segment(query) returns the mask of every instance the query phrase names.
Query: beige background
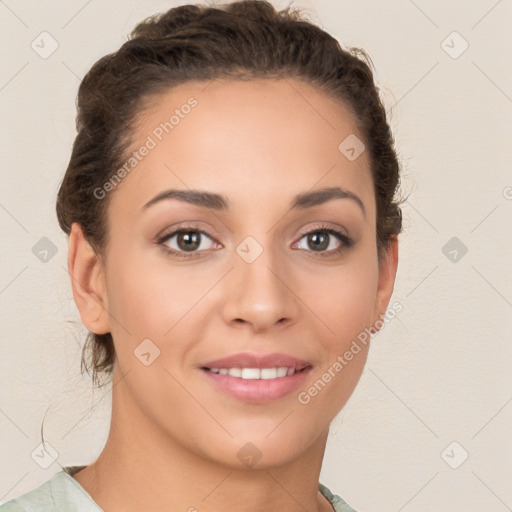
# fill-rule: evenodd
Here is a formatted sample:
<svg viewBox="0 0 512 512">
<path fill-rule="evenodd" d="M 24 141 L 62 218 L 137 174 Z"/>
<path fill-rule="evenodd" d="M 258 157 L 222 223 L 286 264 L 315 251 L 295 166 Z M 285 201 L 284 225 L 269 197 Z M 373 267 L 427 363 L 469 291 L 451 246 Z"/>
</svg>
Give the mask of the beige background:
<svg viewBox="0 0 512 512">
<path fill-rule="evenodd" d="M 356 391 L 333 425 L 320 480 L 361 512 L 512 511 L 512 420 L 511 341 L 512 285 L 510 262 L 512 243 L 512 145 L 511 1 L 495 1 L 319 0 L 293 2 L 310 10 L 312 18 L 346 45 L 364 47 L 372 57 L 404 167 L 403 190 L 410 197 L 404 209 L 405 231 L 401 237 L 400 266 L 394 297 L 404 308 L 374 340 L 367 366 Z M 108 390 L 92 393 L 89 379 L 80 377 L 80 346 L 85 331 L 72 322 L 79 319 L 71 294 L 66 267 L 66 239 L 59 229 L 54 212 L 55 195 L 67 163 L 74 135 L 74 104 L 79 80 L 98 58 L 120 47 L 133 25 L 144 17 L 185 2 L 128 0 L 47 2 L 7 0 L 0 2 L 1 73 L 0 77 L 1 141 L 0 223 L 2 236 L 0 288 L 2 357 L 0 361 L 0 504 L 48 480 L 62 466 L 94 461 L 106 441 L 110 402 Z M 41 423 L 45 415 L 44 438 L 57 452 L 59 458 L 44 470 L 30 457 L 41 441 Z M 60 46 L 44 60 L 30 46 L 46 30 Z M 43 257 L 39 251 L 42 237 L 49 239 L 58 252 Z"/>
</svg>

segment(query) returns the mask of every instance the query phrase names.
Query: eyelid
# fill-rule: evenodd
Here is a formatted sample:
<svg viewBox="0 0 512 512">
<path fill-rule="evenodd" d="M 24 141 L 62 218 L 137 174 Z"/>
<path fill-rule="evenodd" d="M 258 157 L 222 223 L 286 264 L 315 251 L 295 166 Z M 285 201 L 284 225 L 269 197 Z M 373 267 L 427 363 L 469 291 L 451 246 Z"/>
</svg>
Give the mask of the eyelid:
<svg viewBox="0 0 512 512">
<path fill-rule="evenodd" d="M 317 225 L 310 229 L 302 232 L 301 237 L 305 235 L 319 231 L 323 231 L 332 232 L 341 235 L 348 240 L 353 241 L 349 235 L 347 230 L 341 225 L 335 225 L 338 227 L 334 227 L 331 223 L 321 222 L 320 225 Z"/>
<path fill-rule="evenodd" d="M 168 227 L 164 229 L 158 234 L 154 237 L 154 241 L 158 243 L 169 237 L 178 233 L 182 231 L 192 231 L 200 233 L 214 240 L 219 243 L 210 233 L 202 229 L 199 224 L 196 224 L 195 221 L 185 222 L 176 224 Z M 216 230 L 210 229 L 214 232 Z"/>
</svg>

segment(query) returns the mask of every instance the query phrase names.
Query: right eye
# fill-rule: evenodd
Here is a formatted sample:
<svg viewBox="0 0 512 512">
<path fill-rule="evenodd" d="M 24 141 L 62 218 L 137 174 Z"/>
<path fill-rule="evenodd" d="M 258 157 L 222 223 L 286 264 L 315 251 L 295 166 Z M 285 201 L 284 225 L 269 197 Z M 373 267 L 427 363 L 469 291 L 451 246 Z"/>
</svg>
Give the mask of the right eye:
<svg viewBox="0 0 512 512">
<path fill-rule="evenodd" d="M 159 238 L 157 242 L 166 252 L 179 257 L 187 257 L 194 256 L 198 253 L 209 250 L 213 247 L 208 247 L 208 239 L 211 245 L 216 243 L 207 233 L 194 227 L 180 226 L 178 228 L 174 228 L 171 232 L 163 233 Z"/>
</svg>

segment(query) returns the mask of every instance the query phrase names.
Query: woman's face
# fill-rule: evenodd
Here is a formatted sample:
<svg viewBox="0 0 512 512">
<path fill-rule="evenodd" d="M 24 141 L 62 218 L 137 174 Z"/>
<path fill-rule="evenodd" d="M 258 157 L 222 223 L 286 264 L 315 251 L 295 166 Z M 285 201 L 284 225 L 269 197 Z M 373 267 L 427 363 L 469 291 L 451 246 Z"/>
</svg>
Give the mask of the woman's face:
<svg viewBox="0 0 512 512">
<path fill-rule="evenodd" d="M 114 387 L 114 397 L 137 424 L 204 457 L 231 465 L 243 465 L 245 451 L 259 459 L 258 466 L 272 466 L 292 460 L 318 440 L 350 396 L 362 372 L 368 348 L 361 335 L 385 312 L 393 286 L 396 266 L 396 250 L 379 265 L 377 258 L 374 192 L 368 152 L 363 150 L 353 114 L 343 105 L 306 84 L 292 79 L 186 83 L 153 100 L 138 118 L 131 149 L 138 154 L 103 190 L 109 195 L 108 234 L 102 287 L 97 289 L 105 308 L 94 321 L 83 312 L 84 323 L 94 332 L 112 332 L 123 384 Z M 308 364 L 305 369 L 290 376 L 266 371 L 214 375 L 210 362 L 242 353 L 257 356 L 280 353 Z M 218 368 L 259 367 L 251 361 L 217 363 Z M 269 358 L 263 366 L 290 368 L 295 362 Z"/>
</svg>

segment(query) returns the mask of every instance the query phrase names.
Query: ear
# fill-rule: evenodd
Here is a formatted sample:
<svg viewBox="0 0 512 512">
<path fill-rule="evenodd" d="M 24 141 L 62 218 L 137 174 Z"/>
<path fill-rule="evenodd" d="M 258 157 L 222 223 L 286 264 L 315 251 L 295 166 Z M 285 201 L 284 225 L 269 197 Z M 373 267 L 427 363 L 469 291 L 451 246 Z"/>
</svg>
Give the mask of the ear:
<svg viewBox="0 0 512 512">
<path fill-rule="evenodd" d="M 378 285 L 375 302 L 373 324 L 370 332 L 375 333 L 379 331 L 383 324 L 380 320 L 386 311 L 393 291 L 396 276 L 398 261 L 398 237 L 393 235 L 386 248 L 379 265 L 379 274 Z M 376 323 L 380 325 L 376 328 Z"/>
<path fill-rule="evenodd" d="M 108 300 L 106 289 L 104 267 L 103 263 L 84 236 L 81 226 L 76 222 L 71 225 L 68 250 L 68 269 L 70 274 L 74 300 L 79 310 L 82 322 L 88 330 L 96 334 L 104 334 L 110 332 L 108 308 Z"/>
</svg>

